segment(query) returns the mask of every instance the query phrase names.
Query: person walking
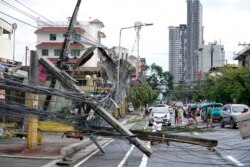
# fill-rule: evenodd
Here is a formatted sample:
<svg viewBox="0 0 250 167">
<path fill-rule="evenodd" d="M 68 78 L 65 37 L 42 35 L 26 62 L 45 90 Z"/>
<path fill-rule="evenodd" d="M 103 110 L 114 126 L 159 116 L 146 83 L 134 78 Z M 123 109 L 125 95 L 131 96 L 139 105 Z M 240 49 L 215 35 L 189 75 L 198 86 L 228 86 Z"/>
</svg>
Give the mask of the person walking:
<svg viewBox="0 0 250 167">
<path fill-rule="evenodd" d="M 212 117 L 213 111 L 212 113 L 212 108 L 213 107 L 209 106 L 206 112 L 206 117 L 207 125 L 207 129 L 210 123 L 211 127 L 212 127 L 212 121 L 213 123 Z"/>
<path fill-rule="evenodd" d="M 175 120 L 175 124 L 176 126 L 178 122 L 177 117 L 178 119 L 178 112 L 177 111 L 178 107 L 176 106 L 174 106 Z"/>
<path fill-rule="evenodd" d="M 182 106 L 178 106 L 177 113 L 177 122 L 178 126 L 182 126 L 182 122 L 183 110 L 181 107 Z"/>
</svg>

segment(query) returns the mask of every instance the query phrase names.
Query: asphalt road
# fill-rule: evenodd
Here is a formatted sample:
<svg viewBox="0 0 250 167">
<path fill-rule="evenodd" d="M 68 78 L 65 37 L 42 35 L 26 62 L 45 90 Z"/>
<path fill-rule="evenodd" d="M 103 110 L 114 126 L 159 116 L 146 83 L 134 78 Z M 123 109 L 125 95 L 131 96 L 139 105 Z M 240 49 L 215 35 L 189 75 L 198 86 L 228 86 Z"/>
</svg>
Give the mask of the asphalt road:
<svg viewBox="0 0 250 167">
<path fill-rule="evenodd" d="M 215 128 L 211 128 L 206 132 L 183 132 L 180 134 L 184 134 L 218 140 L 218 145 L 214 150 L 210 150 L 204 147 L 187 144 L 177 143 L 171 142 L 169 146 L 164 143 L 155 143 L 152 145 L 145 141 L 145 144 L 149 146 L 153 150 L 153 154 L 149 157 L 145 156 L 142 152 L 135 147 L 126 140 L 118 139 L 109 139 L 103 147 L 105 154 L 100 153 L 98 150 L 92 154 L 86 150 L 82 150 L 85 156 L 73 165 L 76 167 L 166 167 L 170 166 L 181 167 L 196 167 L 204 166 L 208 167 L 213 166 L 250 166 L 250 161 L 249 157 L 250 153 L 250 144 L 249 139 L 243 140 L 240 135 L 239 129 L 230 129 L 229 127 L 221 128 L 218 123 L 214 123 Z M 41 160 L 0 158 L 0 166 L 7 167 L 11 166 L 30 167 L 42 166 L 48 164 L 50 160 Z M 134 129 L 142 129 L 148 124 L 146 119 L 133 126 Z M 204 127 L 207 125 L 199 119 L 199 127 Z"/>
<path fill-rule="evenodd" d="M 125 140 L 115 140 L 105 147 L 104 146 L 105 155 L 98 152 L 92 156 L 87 158 L 88 159 L 83 159 L 83 163 L 79 162 L 75 167 L 95 167 L 99 166 L 104 167 L 164 167 L 172 166 L 179 167 L 197 167 L 204 166 L 208 167 L 221 166 L 250 166 L 250 162 L 249 158 L 250 152 L 250 145 L 249 140 L 243 140 L 241 137 L 238 129 L 230 129 L 229 127 L 221 128 L 219 127 L 219 123 L 214 123 L 213 125 L 214 127 L 209 129 L 209 131 L 201 133 L 201 132 L 188 133 L 184 132 L 181 134 L 184 134 L 218 140 L 219 144 L 216 148 L 211 150 L 207 148 L 199 146 L 187 144 L 177 143 L 171 142 L 169 146 L 163 143 L 155 143 L 151 146 L 148 142 L 144 142 L 153 150 L 153 154 L 149 158 L 142 153 L 142 152 Z M 146 119 L 145 121 L 138 124 L 133 127 L 142 129 L 147 123 Z M 206 124 L 198 118 L 199 126 L 206 127 Z M 184 119 L 183 126 L 187 122 Z"/>
</svg>

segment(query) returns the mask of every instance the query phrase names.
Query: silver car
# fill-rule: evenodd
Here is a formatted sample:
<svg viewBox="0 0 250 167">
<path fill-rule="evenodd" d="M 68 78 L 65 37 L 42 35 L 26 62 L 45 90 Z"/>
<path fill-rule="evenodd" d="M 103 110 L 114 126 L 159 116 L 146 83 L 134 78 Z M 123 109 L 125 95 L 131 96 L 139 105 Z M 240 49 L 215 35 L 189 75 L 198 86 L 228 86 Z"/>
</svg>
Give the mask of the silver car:
<svg viewBox="0 0 250 167">
<path fill-rule="evenodd" d="M 163 123 L 161 124 L 165 125 L 171 126 L 171 116 L 168 108 L 166 107 L 153 107 L 150 113 L 149 118 L 149 125 L 152 125 L 154 122 L 159 123 Z"/>
<path fill-rule="evenodd" d="M 247 112 L 248 114 L 249 110 L 249 107 L 247 105 L 243 104 L 227 104 L 223 106 L 222 109 L 220 117 L 220 126 L 223 127 L 226 125 L 230 125 L 231 128 L 236 128 L 236 119 L 237 115 L 245 114 Z M 245 108 L 248 110 L 244 111 L 244 109 Z"/>
</svg>

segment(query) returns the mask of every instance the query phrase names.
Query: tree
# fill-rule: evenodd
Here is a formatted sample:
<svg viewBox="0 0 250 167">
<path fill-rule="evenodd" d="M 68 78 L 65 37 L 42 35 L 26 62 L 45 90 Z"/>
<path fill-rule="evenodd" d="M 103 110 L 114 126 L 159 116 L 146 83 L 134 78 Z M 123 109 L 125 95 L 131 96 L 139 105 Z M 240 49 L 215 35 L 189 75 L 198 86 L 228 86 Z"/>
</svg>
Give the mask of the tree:
<svg viewBox="0 0 250 167">
<path fill-rule="evenodd" d="M 150 86 L 154 89 L 158 91 L 158 92 L 163 94 L 164 97 L 166 97 L 168 93 L 169 95 L 169 90 L 172 90 L 173 88 L 173 77 L 171 73 L 166 71 L 163 71 L 162 67 L 159 66 L 154 63 L 149 67 L 149 74 L 147 76 L 147 81 Z"/>
<path fill-rule="evenodd" d="M 145 106 L 154 102 L 157 97 L 158 94 L 157 91 L 152 89 L 149 85 L 144 83 L 140 83 L 130 88 L 128 94 L 128 101 L 132 103 L 135 108 L 137 108 L 141 106 L 141 105 Z"/>
<path fill-rule="evenodd" d="M 224 67 L 217 72 L 212 75 L 208 75 L 202 87 L 202 89 L 205 93 L 205 97 L 210 101 L 216 101 L 224 103 L 231 103 L 233 102 L 250 104 L 250 68 L 242 67 L 236 68 L 228 67 Z"/>
</svg>

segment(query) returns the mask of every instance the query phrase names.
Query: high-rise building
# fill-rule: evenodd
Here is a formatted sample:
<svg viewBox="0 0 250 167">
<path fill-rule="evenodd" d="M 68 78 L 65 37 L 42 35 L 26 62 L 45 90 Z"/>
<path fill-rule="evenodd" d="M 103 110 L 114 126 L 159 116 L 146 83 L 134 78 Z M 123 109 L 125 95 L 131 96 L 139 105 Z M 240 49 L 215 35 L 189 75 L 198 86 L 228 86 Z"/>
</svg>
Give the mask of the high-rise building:
<svg viewBox="0 0 250 167">
<path fill-rule="evenodd" d="M 186 62 L 185 59 L 187 51 L 186 45 L 187 40 L 186 35 L 187 26 L 183 24 L 178 27 L 172 26 L 169 27 L 169 70 L 172 74 L 174 78 L 173 82 L 176 84 L 180 83 L 185 81 L 185 75 L 186 71 L 185 66 Z"/>
<path fill-rule="evenodd" d="M 198 71 L 197 76 L 198 74 L 199 79 L 203 79 L 205 73 L 207 73 L 211 68 L 222 67 L 225 65 L 225 55 L 224 46 L 220 44 L 216 44 L 218 43 L 216 42 L 212 43 L 208 43 L 208 45 L 202 45 L 199 49 L 199 51 L 197 55 L 197 63 L 198 61 L 197 67 Z"/>
<path fill-rule="evenodd" d="M 203 35 L 202 16 L 202 6 L 199 0 L 187 0 L 187 50 L 186 65 L 186 69 L 188 69 L 186 72 L 186 81 L 187 83 L 191 83 L 197 80 L 197 62 L 195 54 L 196 52 L 203 43 Z"/>
</svg>

